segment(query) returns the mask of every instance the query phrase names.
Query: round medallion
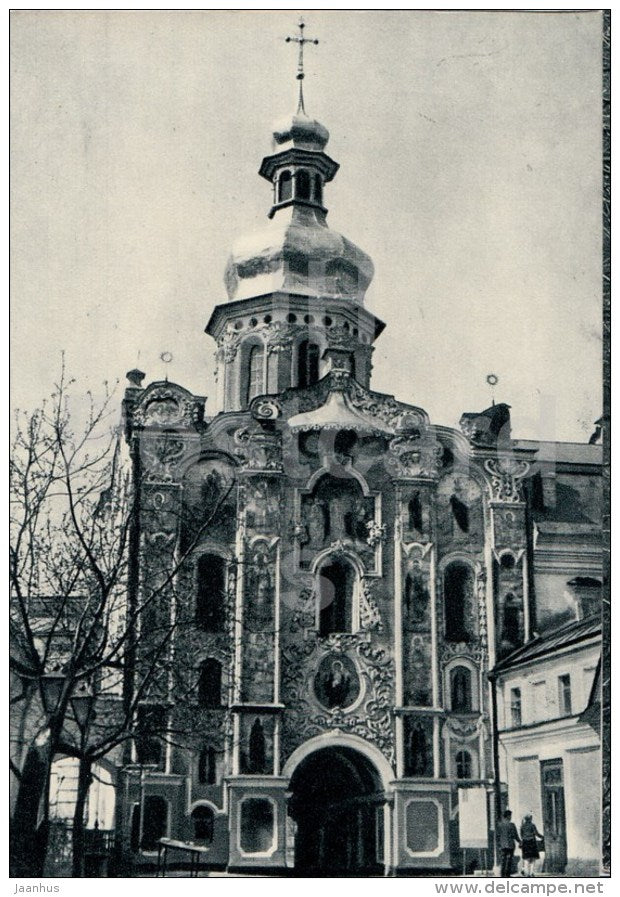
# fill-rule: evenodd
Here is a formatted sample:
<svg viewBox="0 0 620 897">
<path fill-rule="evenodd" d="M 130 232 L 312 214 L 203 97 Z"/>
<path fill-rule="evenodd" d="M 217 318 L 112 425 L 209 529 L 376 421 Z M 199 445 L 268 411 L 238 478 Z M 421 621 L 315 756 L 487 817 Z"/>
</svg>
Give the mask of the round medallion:
<svg viewBox="0 0 620 897">
<path fill-rule="evenodd" d="M 314 678 L 314 686 L 315 694 L 319 702 L 328 709 L 343 708 L 351 706 L 358 698 L 360 691 L 360 680 L 354 664 L 346 655 L 338 653 L 330 653 L 321 660 Z"/>
</svg>

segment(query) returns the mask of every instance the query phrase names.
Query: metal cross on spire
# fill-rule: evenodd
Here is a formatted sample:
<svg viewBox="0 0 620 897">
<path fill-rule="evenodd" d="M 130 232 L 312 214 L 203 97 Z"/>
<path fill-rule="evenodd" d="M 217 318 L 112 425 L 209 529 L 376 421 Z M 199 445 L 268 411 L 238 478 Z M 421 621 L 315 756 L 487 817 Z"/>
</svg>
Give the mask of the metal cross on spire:
<svg viewBox="0 0 620 897">
<path fill-rule="evenodd" d="M 303 50 L 306 43 L 318 45 L 318 39 L 310 39 L 304 37 L 304 33 L 305 23 L 301 17 L 298 24 L 299 30 L 299 36 L 290 37 L 286 37 L 286 42 L 296 42 L 299 48 L 298 55 L 298 64 L 296 77 L 299 82 L 299 96 L 297 112 L 305 113 L 303 90 L 304 69 L 303 60 Z"/>
</svg>

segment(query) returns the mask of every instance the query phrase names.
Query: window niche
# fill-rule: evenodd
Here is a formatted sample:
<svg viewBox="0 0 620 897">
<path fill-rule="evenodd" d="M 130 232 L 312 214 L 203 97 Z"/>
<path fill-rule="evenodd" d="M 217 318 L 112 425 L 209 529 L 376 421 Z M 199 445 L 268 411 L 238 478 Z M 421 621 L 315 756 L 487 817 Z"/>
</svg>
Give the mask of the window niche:
<svg viewBox="0 0 620 897">
<path fill-rule="evenodd" d="M 264 729 L 260 719 L 256 718 L 250 731 L 248 754 L 248 765 L 250 773 L 266 773 L 266 745 Z"/>
<path fill-rule="evenodd" d="M 228 544 L 234 537 L 236 522 L 236 496 L 231 488 L 234 476 L 232 466 L 226 460 L 214 456 L 201 458 L 186 471 L 182 482 L 183 504 L 182 508 L 181 551 L 185 552 L 197 545 L 208 531 L 209 538 Z"/>
<path fill-rule="evenodd" d="M 298 386 L 304 388 L 315 384 L 319 379 L 319 362 L 320 350 L 318 344 L 312 342 L 308 339 L 304 339 L 298 344 L 297 356 Z"/>
<path fill-rule="evenodd" d="M 206 631 L 215 633 L 225 631 L 226 621 L 226 592 L 227 564 L 225 559 L 221 556 L 210 553 L 199 557 L 196 566 L 196 598 L 195 619 L 198 626 Z"/>
<path fill-rule="evenodd" d="M 501 648 L 505 651 L 518 647 L 523 643 L 522 630 L 522 613 L 521 602 L 518 596 L 512 592 L 508 592 L 504 598 L 501 619 Z"/>
<path fill-rule="evenodd" d="M 265 392 L 264 373 L 264 366 L 265 348 L 262 343 L 254 342 L 249 345 L 244 346 L 241 355 L 241 364 L 242 386 L 241 394 L 242 404 L 245 408 L 249 405 L 253 398 Z"/>
<path fill-rule="evenodd" d="M 201 750 L 198 759 L 198 780 L 199 784 L 205 784 L 212 785 L 217 783 L 217 757 L 215 749 L 209 745 Z"/>
<path fill-rule="evenodd" d="M 443 575 L 445 633 L 446 641 L 467 642 L 471 640 L 472 634 L 469 630 L 470 619 L 473 606 L 474 582 L 473 570 L 468 564 L 458 561 L 454 561 L 446 566 Z"/>
<path fill-rule="evenodd" d="M 374 548 L 368 544 L 369 524 L 375 520 L 375 499 L 371 496 L 364 496 L 362 488 L 355 478 L 346 476 L 338 477 L 327 474 L 322 476 L 310 495 L 302 495 L 301 511 L 303 528 L 303 534 L 301 539 L 302 561 L 310 561 L 316 553 L 329 547 L 334 541 L 348 542 L 365 563 L 370 563 L 374 557 Z M 342 453 L 356 451 L 348 430 L 342 432 L 346 435 L 336 437 L 334 447 Z"/>
<path fill-rule="evenodd" d="M 137 762 L 144 765 L 155 765 L 160 769 L 164 769 L 165 759 L 165 738 L 167 729 L 168 715 L 167 708 L 159 704 L 143 704 L 138 707 L 136 724 L 135 751 Z"/>
<path fill-rule="evenodd" d="M 285 171 L 281 173 L 278 182 L 278 202 L 284 202 L 290 200 L 292 197 L 292 177 L 290 171 Z"/>
<path fill-rule="evenodd" d="M 310 176 L 307 171 L 302 169 L 295 174 L 295 191 L 296 199 L 307 201 L 310 201 L 311 183 Z"/>
<path fill-rule="evenodd" d="M 198 700 L 201 707 L 207 709 L 215 709 L 221 707 L 222 677 L 222 666 L 220 662 L 214 658 L 207 658 L 200 666 L 198 682 Z"/>
<path fill-rule="evenodd" d="M 449 673 L 450 703 L 450 708 L 453 712 L 462 713 L 470 713 L 474 710 L 473 701 L 472 678 L 471 670 L 464 666 L 456 666 L 451 669 Z"/>
<path fill-rule="evenodd" d="M 212 843 L 214 834 L 214 813 L 212 809 L 204 805 L 200 805 L 195 807 L 191 814 L 191 818 L 194 842 L 198 842 L 205 845 Z"/>
<path fill-rule="evenodd" d="M 144 821 L 141 826 L 141 819 L 140 804 L 136 805 L 132 815 L 131 844 L 132 850 L 136 853 L 139 849 L 153 853 L 158 849 L 160 838 L 165 837 L 168 831 L 168 801 L 160 795 L 145 795 L 144 800 Z M 142 833 L 141 843 L 139 843 L 141 829 Z"/>
<path fill-rule="evenodd" d="M 422 500 L 420 492 L 416 491 L 410 498 L 407 503 L 406 510 L 406 525 L 409 533 L 422 534 L 424 530 Z"/>
<path fill-rule="evenodd" d="M 426 579 L 419 564 L 406 571 L 404 583 L 404 625 L 407 630 L 416 631 L 425 631 L 430 629 L 430 595 L 426 583 Z"/>
<path fill-rule="evenodd" d="M 456 752 L 454 760 L 455 773 L 456 779 L 471 779 L 473 767 L 471 752 L 462 749 Z"/>
<path fill-rule="evenodd" d="M 406 717 L 404 730 L 405 738 L 405 775 L 413 777 L 433 777 L 433 724 L 431 720 L 422 717 L 418 718 Z"/>
<path fill-rule="evenodd" d="M 242 774 L 265 775 L 271 774 L 273 770 L 273 745 L 274 723 L 272 718 L 266 715 L 256 716 L 249 714 L 244 714 L 240 728 L 240 770 Z"/>
<path fill-rule="evenodd" d="M 353 628 L 353 596 L 356 577 L 355 571 L 349 562 L 341 557 L 322 564 L 318 574 L 317 590 L 318 600 L 319 635 L 324 637 L 333 633 L 351 632 Z"/>
</svg>

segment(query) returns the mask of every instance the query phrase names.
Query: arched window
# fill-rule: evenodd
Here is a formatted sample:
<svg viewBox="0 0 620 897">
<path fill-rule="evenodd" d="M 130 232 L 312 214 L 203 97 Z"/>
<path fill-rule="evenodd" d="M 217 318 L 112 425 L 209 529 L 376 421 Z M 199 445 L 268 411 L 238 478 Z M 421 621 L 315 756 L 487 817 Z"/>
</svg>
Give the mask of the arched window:
<svg viewBox="0 0 620 897">
<path fill-rule="evenodd" d="M 198 695 L 200 706 L 207 708 L 216 708 L 221 706 L 221 694 L 222 666 L 215 658 L 208 658 L 202 664 L 200 668 L 198 687 Z"/>
<path fill-rule="evenodd" d="M 202 805 L 197 807 L 192 811 L 191 816 L 193 831 L 193 840 L 209 844 L 213 841 L 214 825 L 214 813 L 212 809 L 206 806 Z"/>
<path fill-rule="evenodd" d="M 216 763 L 216 752 L 212 746 L 208 746 L 200 752 L 198 763 L 198 780 L 200 784 L 215 784 L 217 776 Z"/>
<path fill-rule="evenodd" d="M 292 179 L 290 171 L 284 171 L 280 176 L 278 183 L 278 202 L 283 202 L 292 198 Z"/>
<path fill-rule="evenodd" d="M 314 177 L 314 199 L 317 204 L 322 204 L 322 181 L 320 175 L 316 174 Z"/>
<path fill-rule="evenodd" d="M 508 593 L 505 598 L 503 612 L 503 620 L 501 640 L 515 646 L 520 645 L 520 622 L 519 603 L 517 597 L 512 593 Z"/>
<path fill-rule="evenodd" d="M 248 405 L 254 397 L 261 394 L 264 390 L 264 348 L 262 344 L 255 344 L 250 347 L 246 360 L 247 370 L 247 387 L 245 391 L 245 401 Z"/>
<path fill-rule="evenodd" d="M 470 779 L 472 776 L 472 760 L 471 755 L 468 751 L 462 750 L 457 752 L 455 756 L 456 776 L 457 779 Z"/>
<path fill-rule="evenodd" d="M 409 530 L 416 530 L 421 531 L 423 527 L 422 510 L 422 505 L 419 491 L 415 492 L 408 503 L 408 526 Z"/>
<path fill-rule="evenodd" d="M 450 675 L 450 702 L 451 710 L 457 712 L 472 712 L 472 693 L 471 674 L 470 670 L 463 666 L 459 666 L 452 669 Z"/>
<path fill-rule="evenodd" d="M 467 630 L 466 621 L 467 612 L 473 593 L 473 575 L 470 567 L 464 563 L 454 562 L 447 566 L 444 572 L 444 600 L 445 622 L 445 638 L 450 641 L 469 641 L 470 635 Z"/>
<path fill-rule="evenodd" d="M 319 635 L 324 636 L 339 632 L 350 632 L 352 628 L 352 614 L 353 592 L 355 577 L 353 569 L 349 563 L 340 558 L 321 567 L 318 580 L 319 616 Z"/>
<path fill-rule="evenodd" d="M 452 510 L 453 516 L 459 530 L 464 533 L 468 533 L 470 528 L 469 515 L 469 507 L 457 496 L 453 494 L 450 499 L 450 505 Z"/>
<path fill-rule="evenodd" d="M 319 378 L 319 346 L 306 339 L 300 342 L 298 348 L 298 386 L 303 388 L 311 385 L 317 382 Z"/>
<path fill-rule="evenodd" d="M 295 181 L 296 198 L 303 200 L 310 200 L 310 176 L 308 172 L 304 170 L 296 172 Z"/>
<path fill-rule="evenodd" d="M 218 555 L 206 554 L 198 558 L 197 569 L 196 623 L 202 628 L 210 632 L 222 632 L 225 628 L 226 593 L 226 560 Z"/>
<path fill-rule="evenodd" d="M 503 571 L 509 572 L 514 569 L 516 564 L 516 560 L 513 554 L 509 552 L 502 553 L 500 560 L 500 566 Z"/>
<path fill-rule="evenodd" d="M 356 377 L 356 357 L 355 352 L 350 352 L 350 374 L 353 379 L 357 378 Z"/>
<path fill-rule="evenodd" d="M 266 748 L 264 731 L 260 719 L 256 718 L 253 724 L 250 732 L 248 756 L 249 760 L 249 771 L 252 773 L 266 773 Z"/>
</svg>

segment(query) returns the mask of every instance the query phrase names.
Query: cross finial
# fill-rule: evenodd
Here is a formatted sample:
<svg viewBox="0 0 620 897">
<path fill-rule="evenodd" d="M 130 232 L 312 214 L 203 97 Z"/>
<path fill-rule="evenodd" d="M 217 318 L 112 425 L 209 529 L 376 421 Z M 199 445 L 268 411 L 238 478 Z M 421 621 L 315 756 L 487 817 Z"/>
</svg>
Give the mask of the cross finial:
<svg viewBox="0 0 620 897">
<path fill-rule="evenodd" d="M 319 41 L 316 39 L 305 38 L 304 33 L 305 23 L 301 17 L 298 24 L 299 32 L 299 36 L 290 37 L 286 37 L 286 42 L 296 42 L 299 48 L 298 53 L 298 64 L 296 77 L 299 82 L 299 98 L 297 111 L 305 113 L 303 90 L 304 69 L 303 60 L 303 55 L 304 45 L 307 43 L 318 45 Z"/>
</svg>

